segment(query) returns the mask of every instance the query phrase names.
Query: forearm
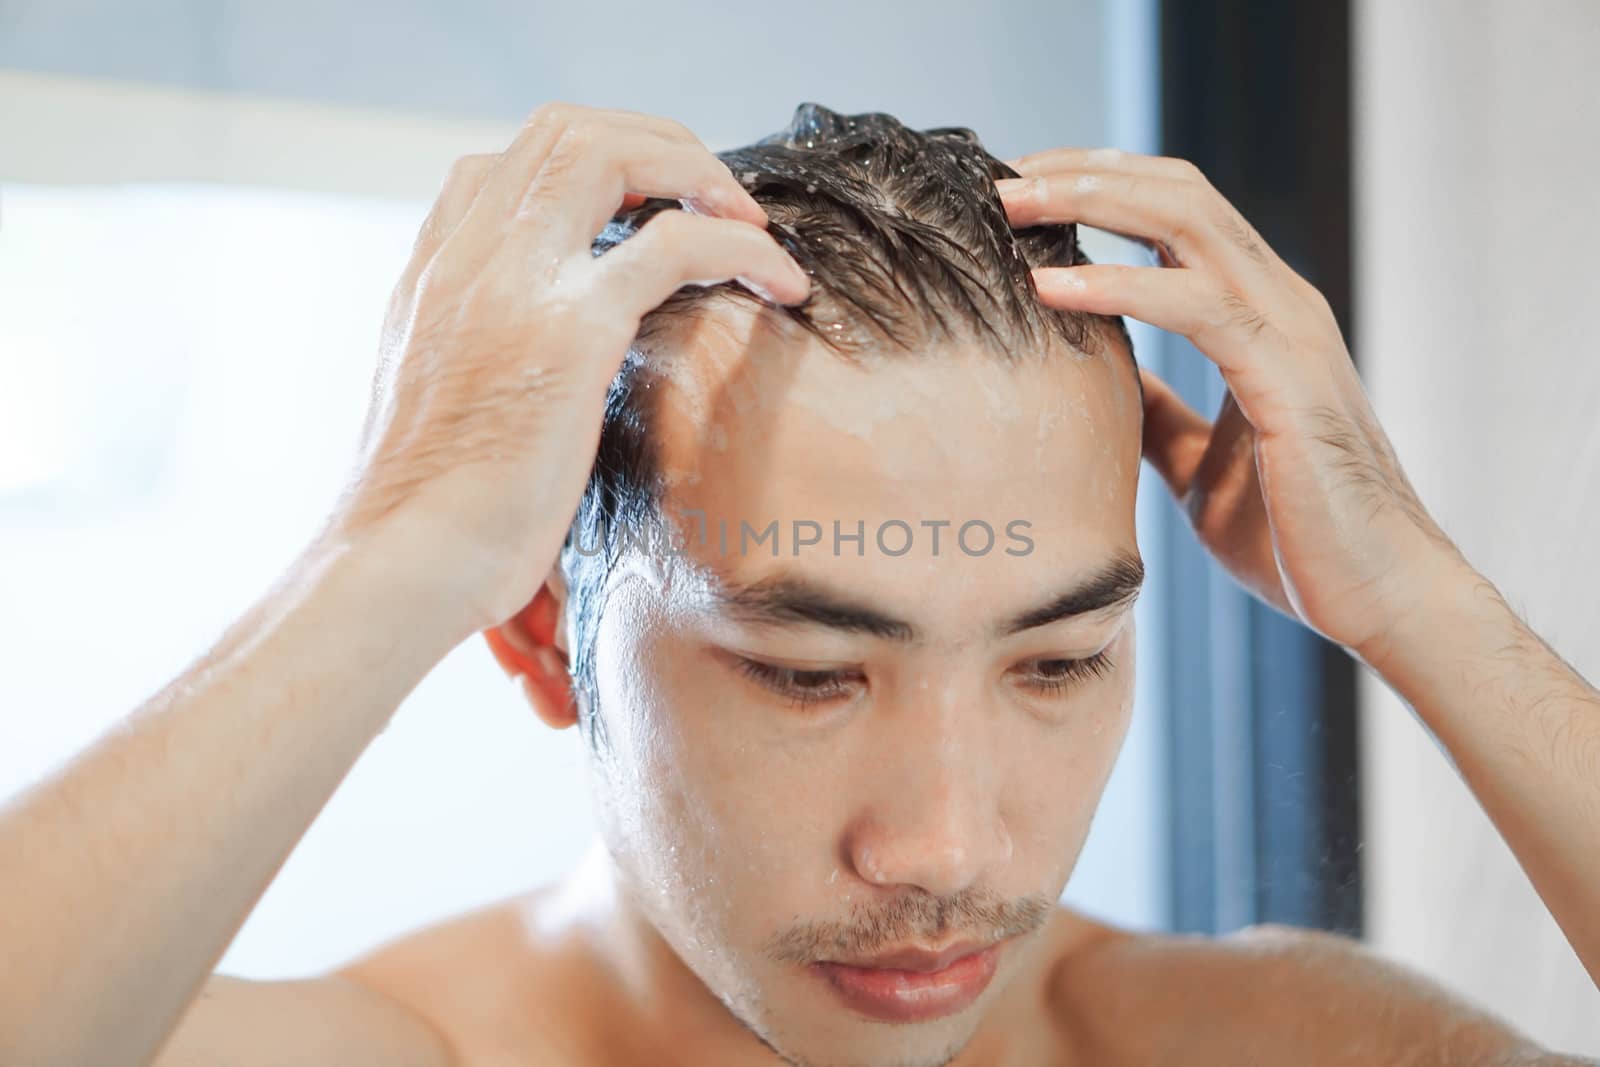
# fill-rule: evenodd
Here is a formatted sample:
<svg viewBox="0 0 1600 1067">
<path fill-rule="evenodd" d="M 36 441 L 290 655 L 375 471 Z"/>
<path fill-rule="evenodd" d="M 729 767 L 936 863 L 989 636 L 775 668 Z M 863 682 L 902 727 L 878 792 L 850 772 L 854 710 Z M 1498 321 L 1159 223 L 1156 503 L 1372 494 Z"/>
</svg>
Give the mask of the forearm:
<svg viewBox="0 0 1600 1067">
<path fill-rule="evenodd" d="M 1514 613 L 1489 581 L 1460 563 L 1444 568 L 1431 596 L 1394 631 L 1379 662 L 1369 661 L 1438 738 L 1512 850 L 1593 979 L 1600 985 L 1600 695 Z"/>
<path fill-rule="evenodd" d="M 0 818 L 0 996 L 0 1060 L 10 1063 L 143 1063 L 153 1055 L 315 815 L 400 701 L 452 644 L 448 629 L 421 616 L 416 581 L 393 580 L 374 551 L 314 547 L 203 659 L 66 767 L 11 803 Z"/>
</svg>

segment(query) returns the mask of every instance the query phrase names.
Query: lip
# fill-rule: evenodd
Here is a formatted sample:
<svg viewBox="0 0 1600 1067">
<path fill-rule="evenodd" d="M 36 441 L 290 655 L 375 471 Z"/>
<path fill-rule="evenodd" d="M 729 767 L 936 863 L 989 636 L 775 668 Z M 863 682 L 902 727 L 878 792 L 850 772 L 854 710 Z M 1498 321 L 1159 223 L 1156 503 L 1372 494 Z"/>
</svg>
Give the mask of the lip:
<svg viewBox="0 0 1600 1067">
<path fill-rule="evenodd" d="M 821 961 L 809 965 L 853 1009 L 870 1017 L 893 1022 L 918 1022 L 943 1017 L 961 1011 L 975 1001 L 993 979 L 1005 941 L 986 943 L 966 942 L 935 952 L 917 949 L 902 949 L 853 962 Z"/>
</svg>

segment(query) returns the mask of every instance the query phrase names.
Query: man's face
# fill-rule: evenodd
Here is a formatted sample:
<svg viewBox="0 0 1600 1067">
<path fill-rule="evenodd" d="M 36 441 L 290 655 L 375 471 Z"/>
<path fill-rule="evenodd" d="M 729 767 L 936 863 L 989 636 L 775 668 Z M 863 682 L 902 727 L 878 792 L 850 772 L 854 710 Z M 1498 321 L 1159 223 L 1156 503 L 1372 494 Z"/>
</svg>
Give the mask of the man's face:
<svg viewBox="0 0 1600 1067">
<path fill-rule="evenodd" d="M 1129 722 L 1135 670 L 1132 598 L 1086 613 L 1072 593 L 1117 587 L 1118 560 L 1138 560 L 1134 521 L 1141 417 L 1133 370 L 1125 355 L 1086 357 L 1064 350 L 1007 364 L 975 348 L 883 355 L 855 367 L 801 333 L 779 330 L 746 306 L 721 305 L 675 327 L 654 352 L 657 450 L 668 488 L 663 508 L 685 537 L 681 557 L 636 553 L 614 578 L 597 641 L 597 699 L 612 753 L 594 766 L 603 833 L 638 906 L 696 976 L 757 1036 L 797 1064 L 941 1064 L 960 1048 L 1044 942 L 1040 933 L 1074 865 Z M 890 950 L 1006 938 L 987 988 L 955 1006 L 936 993 L 890 1000 L 878 1013 L 840 992 L 818 961 L 862 960 Z"/>
</svg>

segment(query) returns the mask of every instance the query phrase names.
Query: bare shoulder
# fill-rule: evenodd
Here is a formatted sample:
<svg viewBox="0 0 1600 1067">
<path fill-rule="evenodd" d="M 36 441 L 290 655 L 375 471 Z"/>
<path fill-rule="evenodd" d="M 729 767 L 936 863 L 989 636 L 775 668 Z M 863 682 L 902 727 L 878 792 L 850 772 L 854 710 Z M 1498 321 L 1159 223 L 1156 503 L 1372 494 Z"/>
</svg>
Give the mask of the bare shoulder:
<svg viewBox="0 0 1600 1067">
<path fill-rule="evenodd" d="M 379 1063 L 394 1067 L 455 1067 L 442 1037 L 417 1015 L 382 993 L 335 975 L 312 979 L 261 981 L 216 974 L 207 980 L 155 1060 L 156 1067 L 210 1067 L 222 1063 L 235 1067 L 273 1067 L 290 1063 L 307 1067 Z"/>
<path fill-rule="evenodd" d="M 338 969 L 336 975 L 393 1000 L 422 1019 L 449 1044 L 455 1067 L 518 1062 L 562 1063 L 595 1062 L 584 1021 L 595 1013 L 594 993 L 602 979 L 598 965 L 575 930 L 551 915 L 551 891 L 547 888 L 498 902 L 440 921 L 385 943 Z"/>
<path fill-rule="evenodd" d="M 1385 959 L 1354 939 L 1320 931 L 1265 924 L 1220 937 L 1138 933 L 1106 927 L 1058 965 L 1053 991 L 1065 1026 L 1107 1062 L 1239 1063 L 1244 1062 L 1421 1067 L 1446 1064 L 1492 1067 L 1552 1067 L 1596 1062 L 1544 1051 L 1490 1012 L 1467 1002 L 1415 970 Z"/>
</svg>

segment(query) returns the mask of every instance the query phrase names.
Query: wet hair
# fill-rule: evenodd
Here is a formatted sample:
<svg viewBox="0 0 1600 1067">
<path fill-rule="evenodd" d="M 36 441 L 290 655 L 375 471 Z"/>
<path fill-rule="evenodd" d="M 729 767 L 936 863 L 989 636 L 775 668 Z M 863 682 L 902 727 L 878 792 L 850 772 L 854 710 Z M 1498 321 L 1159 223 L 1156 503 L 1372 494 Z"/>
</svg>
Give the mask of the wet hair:
<svg viewBox="0 0 1600 1067">
<path fill-rule="evenodd" d="M 788 127 L 747 146 L 717 154 L 768 215 L 768 230 L 811 277 L 811 295 L 801 306 L 772 305 L 735 282 L 681 288 L 643 319 L 632 349 L 608 391 L 597 458 L 562 555 L 573 631 L 572 672 L 591 745 L 605 747 L 596 706 L 594 648 L 608 577 L 638 530 L 658 529 L 660 490 L 648 426 L 653 390 L 639 387 L 644 367 L 643 348 L 662 328 L 720 298 L 747 300 L 776 310 L 846 359 L 864 349 L 913 352 L 944 340 L 974 341 L 1007 360 L 1057 344 L 1097 355 L 1118 346 L 1132 359 L 1132 344 L 1122 318 L 1053 310 L 1040 303 L 1029 271 L 1034 267 L 1088 264 L 1074 224 L 1011 228 L 993 181 L 1019 175 L 985 150 L 973 131 L 957 126 L 914 131 L 886 113 L 840 114 L 813 103 L 799 105 Z M 678 200 L 653 198 L 614 217 L 592 244 L 597 257 L 630 237 L 660 211 L 680 209 Z"/>
</svg>

